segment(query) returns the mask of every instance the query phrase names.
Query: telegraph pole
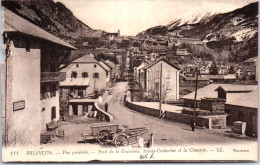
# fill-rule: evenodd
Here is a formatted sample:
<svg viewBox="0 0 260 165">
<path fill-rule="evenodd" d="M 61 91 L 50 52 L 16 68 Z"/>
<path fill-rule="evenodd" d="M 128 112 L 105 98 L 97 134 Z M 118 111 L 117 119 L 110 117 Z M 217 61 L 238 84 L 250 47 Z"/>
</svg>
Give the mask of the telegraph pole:
<svg viewBox="0 0 260 165">
<path fill-rule="evenodd" d="M 197 67 L 196 66 L 195 73 L 196 77 L 195 86 L 195 95 L 194 102 L 193 117 L 193 123 L 192 123 L 194 126 L 195 122 L 195 114 L 196 106 L 197 92 L 197 88 L 198 76 L 199 72 Z M 194 129 L 195 131 L 195 126 Z"/>
<path fill-rule="evenodd" d="M 161 64 L 160 77 L 160 87 L 159 98 L 160 99 L 159 102 L 160 100 L 159 105 L 160 117 L 162 115 L 162 111 L 161 106 L 162 102 L 161 104 L 162 98 L 162 62 Z"/>
</svg>

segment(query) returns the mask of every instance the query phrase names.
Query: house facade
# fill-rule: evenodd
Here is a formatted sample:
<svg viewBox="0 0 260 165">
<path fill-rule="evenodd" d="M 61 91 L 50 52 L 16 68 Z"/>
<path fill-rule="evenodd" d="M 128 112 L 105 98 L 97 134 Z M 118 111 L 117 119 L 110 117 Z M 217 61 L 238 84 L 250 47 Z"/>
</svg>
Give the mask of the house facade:
<svg viewBox="0 0 260 165">
<path fill-rule="evenodd" d="M 87 95 L 89 95 L 104 89 L 108 87 L 109 86 L 110 78 L 110 71 L 109 67 L 105 67 L 92 57 L 91 58 L 89 55 L 85 55 L 73 61 L 71 64 L 61 71 L 66 73 L 66 80 L 61 82 L 60 83 L 60 87 L 63 88 L 69 87 L 70 90 L 73 97 L 78 98 L 84 98 L 89 96 Z M 81 89 L 82 86 L 85 89 Z"/>
<path fill-rule="evenodd" d="M 35 25 L 25 20 L 19 16 L 4 8 L 3 36 L 4 38 L 4 47 L 6 58 L 1 67 L 1 87 L 2 105 L 1 103 L 2 113 L 3 143 L 7 145 L 22 144 L 36 146 L 40 144 L 40 134 L 46 131 L 46 124 L 52 121 L 59 122 L 59 85 L 58 83 L 61 78 L 58 68 L 61 62 L 60 59 L 65 57 L 70 54 L 70 50 L 76 48 L 47 32 L 41 29 Z"/>
<path fill-rule="evenodd" d="M 66 79 L 60 82 L 60 92 L 62 96 L 60 100 L 65 103 L 63 111 L 66 115 L 66 112 L 69 116 L 76 115 L 82 115 L 90 111 L 99 94 L 107 88 L 110 84 L 110 68 L 106 65 L 102 64 L 89 55 L 85 55 L 75 60 L 68 66 L 61 71 L 66 73 Z"/>
<path fill-rule="evenodd" d="M 249 60 L 244 61 L 242 66 L 243 76 L 246 80 L 253 80 L 258 81 L 258 57 L 255 57 L 251 58 L 247 59 Z"/>
<path fill-rule="evenodd" d="M 258 117 L 257 119 L 258 113 L 258 92 L 259 91 L 255 90 L 254 91 L 237 95 L 235 95 L 226 102 L 225 105 L 226 113 L 230 114 L 227 119 L 227 124 L 229 125 L 233 125 L 233 123 L 237 121 L 246 122 L 246 126 L 245 133 L 246 134 L 250 136 L 257 136 L 257 125 Z"/>
<path fill-rule="evenodd" d="M 145 81 L 146 79 L 145 86 L 145 90 L 147 93 L 147 97 L 152 99 L 157 100 L 160 98 L 159 96 L 160 92 L 160 88 L 161 86 L 161 99 L 164 101 L 170 101 L 179 99 L 179 77 L 180 71 L 179 67 L 173 64 L 168 60 L 166 58 L 162 58 L 148 65 L 144 68 L 145 72 Z"/>
</svg>

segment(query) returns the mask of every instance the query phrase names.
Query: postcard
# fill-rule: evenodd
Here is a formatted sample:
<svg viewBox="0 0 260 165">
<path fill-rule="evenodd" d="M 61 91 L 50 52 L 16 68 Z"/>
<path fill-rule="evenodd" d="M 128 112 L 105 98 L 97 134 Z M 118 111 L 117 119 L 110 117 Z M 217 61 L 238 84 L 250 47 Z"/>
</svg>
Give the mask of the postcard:
<svg viewBox="0 0 260 165">
<path fill-rule="evenodd" d="M 2 45 L 3 59 L 1 68 L 2 162 L 9 162 L 254 162 L 258 161 L 258 8 L 258 1 L 208 0 L 185 1 L 177 0 L 30 0 L 2 0 Z"/>
</svg>

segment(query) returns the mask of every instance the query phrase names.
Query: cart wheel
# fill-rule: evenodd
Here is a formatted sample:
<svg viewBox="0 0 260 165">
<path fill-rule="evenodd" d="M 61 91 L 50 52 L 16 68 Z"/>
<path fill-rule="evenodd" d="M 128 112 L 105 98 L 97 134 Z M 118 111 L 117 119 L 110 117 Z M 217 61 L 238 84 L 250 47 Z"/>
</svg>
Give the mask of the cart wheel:
<svg viewBox="0 0 260 165">
<path fill-rule="evenodd" d="M 103 129 L 99 131 L 98 136 L 98 142 L 103 145 L 103 144 L 107 144 L 108 142 L 109 141 L 113 139 L 113 130 L 109 129 Z"/>
<path fill-rule="evenodd" d="M 115 143 L 116 147 L 126 146 L 130 145 L 129 144 L 128 138 L 124 135 L 121 135 L 117 136 L 114 143 Z"/>
</svg>

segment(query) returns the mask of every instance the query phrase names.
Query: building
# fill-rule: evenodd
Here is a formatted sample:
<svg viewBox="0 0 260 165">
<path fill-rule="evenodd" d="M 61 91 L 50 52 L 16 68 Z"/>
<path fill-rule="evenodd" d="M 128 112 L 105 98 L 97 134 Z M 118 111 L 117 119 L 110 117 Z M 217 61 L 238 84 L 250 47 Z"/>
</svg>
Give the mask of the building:
<svg viewBox="0 0 260 165">
<path fill-rule="evenodd" d="M 219 98 L 223 99 L 228 100 L 233 97 L 232 95 L 236 94 L 247 93 L 251 92 L 255 90 L 257 90 L 257 85 L 239 85 L 225 84 L 220 86 L 216 89 L 214 90 L 218 92 L 218 98 Z"/>
<path fill-rule="evenodd" d="M 176 55 L 179 56 L 190 56 L 191 55 L 190 51 L 189 53 L 187 49 L 177 49 L 176 51 Z"/>
<path fill-rule="evenodd" d="M 140 84 L 141 84 L 141 78 L 145 77 L 143 76 L 144 72 L 143 68 L 148 65 L 148 62 L 147 61 L 143 61 L 138 67 L 134 67 L 134 78 L 136 81 L 137 82 Z"/>
<path fill-rule="evenodd" d="M 119 29 L 117 33 L 106 33 L 106 37 L 109 42 L 112 41 L 113 41 L 118 37 L 120 37 L 120 31 Z"/>
<path fill-rule="evenodd" d="M 235 121 L 239 121 L 246 122 L 246 127 L 245 134 L 251 136 L 257 136 L 257 125 L 258 117 L 257 119 L 258 113 L 258 90 L 254 90 L 254 91 L 247 93 L 243 93 L 235 95 L 231 95 L 233 96 L 225 103 L 225 110 L 229 115 L 227 118 L 227 124 L 232 126 Z"/>
<path fill-rule="evenodd" d="M 200 107 L 200 103 L 201 99 L 206 98 L 219 98 L 224 99 L 228 102 L 231 97 L 232 99 L 232 95 L 243 93 L 247 93 L 257 89 L 257 85 L 242 85 L 224 84 L 210 84 L 206 86 L 197 90 L 197 95 L 196 99 L 197 103 L 197 107 Z M 187 107 L 193 108 L 194 106 L 194 104 L 195 92 L 192 92 L 188 94 L 182 97 L 182 98 L 184 101 L 184 106 Z"/>
<path fill-rule="evenodd" d="M 251 58 L 247 59 L 249 60 L 244 61 L 242 66 L 243 76 L 246 80 L 253 80 L 258 81 L 258 57 L 255 57 Z"/>
<path fill-rule="evenodd" d="M 105 67 L 92 57 L 88 56 L 90 55 L 85 55 L 71 62 L 71 64 L 61 71 L 66 73 L 66 80 L 59 83 L 61 88 L 65 88 L 69 87 L 73 96 L 73 97 L 82 98 L 88 97 L 88 95 L 90 95 L 103 89 L 105 89 L 109 86 L 110 78 L 110 68 L 107 66 Z M 79 89 L 78 87 L 83 85 L 84 89 Z"/>
<path fill-rule="evenodd" d="M 179 80 L 180 68 L 165 58 L 161 58 L 144 67 L 145 72 L 144 76 L 146 77 L 144 79 L 146 80 L 145 85 L 145 90 L 147 93 L 147 97 L 152 99 L 157 100 L 159 99 L 160 89 L 161 86 L 161 96 L 162 100 L 166 102 L 179 99 Z"/>
<path fill-rule="evenodd" d="M 59 108 L 59 80 L 61 79 L 60 74 L 58 69 L 62 59 L 70 54 L 70 50 L 76 48 L 33 24 L 17 15 L 5 8 L 3 8 L 3 31 L 4 49 L 6 58 L 1 67 L 1 85 L 2 105 L 1 103 L 2 113 L 3 143 L 9 145 L 21 144 L 26 145 L 36 146 L 40 144 L 40 135 L 42 132 L 46 132 L 46 124 L 52 122 L 50 121 L 58 122 L 60 117 Z"/>
<path fill-rule="evenodd" d="M 66 77 L 65 81 L 60 81 L 60 93 L 62 93 L 63 98 L 60 99 L 64 101 L 67 99 L 69 108 L 69 116 L 76 115 L 81 115 L 86 112 L 87 113 L 89 109 L 89 105 L 93 105 L 97 97 L 109 86 L 110 82 L 110 69 L 107 65 L 103 65 L 92 57 L 88 55 L 85 55 L 71 62 L 72 63 L 61 71 L 66 73 Z"/>
</svg>

